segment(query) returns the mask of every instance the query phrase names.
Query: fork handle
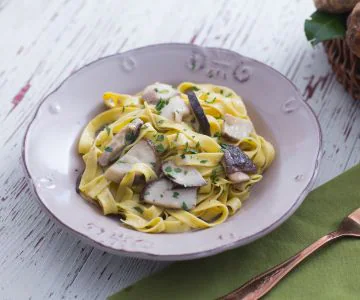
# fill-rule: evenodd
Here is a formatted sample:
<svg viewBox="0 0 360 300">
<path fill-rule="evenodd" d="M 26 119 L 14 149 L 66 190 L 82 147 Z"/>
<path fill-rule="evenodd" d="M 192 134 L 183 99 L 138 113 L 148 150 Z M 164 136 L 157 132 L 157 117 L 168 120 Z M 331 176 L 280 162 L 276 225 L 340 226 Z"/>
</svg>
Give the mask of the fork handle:
<svg viewBox="0 0 360 300">
<path fill-rule="evenodd" d="M 312 244 L 287 260 L 257 276 L 244 284 L 244 285 L 228 294 L 220 299 L 225 300 L 241 299 L 246 300 L 253 300 L 258 299 L 263 296 L 271 290 L 276 284 L 299 264 L 305 259 L 313 253 L 326 245 L 330 242 L 343 236 L 342 233 L 336 231 L 331 233 L 330 233 L 316 241 Z"/>
</svg>

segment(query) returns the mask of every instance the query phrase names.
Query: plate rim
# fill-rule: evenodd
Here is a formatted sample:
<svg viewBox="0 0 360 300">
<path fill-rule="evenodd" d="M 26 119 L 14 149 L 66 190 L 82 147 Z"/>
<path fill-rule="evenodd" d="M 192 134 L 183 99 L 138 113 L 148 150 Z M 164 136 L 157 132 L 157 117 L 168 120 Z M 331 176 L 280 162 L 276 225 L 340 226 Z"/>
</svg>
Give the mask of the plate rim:
<svg viewBox="0 0 360 300">
<path fill-rule="evenodd" d="M 32 191 L 40 205 L 52 219 L 62 227 L 90 245 L 114 254 L 132 257 L 136 257 L 153 260 L 172 261 L 187 260 L 196 259 L 213 255 L 248 244 L 260 238 L 273 231 L 288 219 L 297 209 L 301 205 L 308 193 L 312 190 L 319 171 L 321 156 L 321 152 L 323 145 L 323 138 L 319 121 L 310 105 L 305 101 L 297 86 L 289 79 L 279 71 L 268 65 L 255 59 L 245 56 L 233 50 L 217 47 L 209 47 L 185 43 L 158 43 L 135 48 L 122 52 L 109 55 L 98 58 L 82 66 L 78 69 L 67 76 L 59 85 L 40 100 L 27 126 L 22 143 L 21 154 L 22 165 L 25 172 L 26 178 Z M 222 51 L 261 65 L 275 72 L 292 86 L 304 108 L 308 111 L 315 122 L 319 145 L 317 151 L 314 168 L 308 183 L 290 208 L 275 222 L 253 235 L 235 240 L 229 243 L 208 250 L 183 254 L 166 254 L 168 255 L 150 253 L 145 250 L 141 251 L 128 249 L 121 249 L 107 245 L 95 240 L 64 223 L 47 207 L 38 192 L 35 184 L 28 168 L 26 158 L 26 148 L 28 135 L 33 124 L 36 119 L 41 108 L 49 98 L 59 90 L 70 78 L 91 65 L 103 60 L 115 57 L 121 57 L 133 53 L 157 47 L 187 47 L 195 49 L 204 50 Z"/>
</svg>

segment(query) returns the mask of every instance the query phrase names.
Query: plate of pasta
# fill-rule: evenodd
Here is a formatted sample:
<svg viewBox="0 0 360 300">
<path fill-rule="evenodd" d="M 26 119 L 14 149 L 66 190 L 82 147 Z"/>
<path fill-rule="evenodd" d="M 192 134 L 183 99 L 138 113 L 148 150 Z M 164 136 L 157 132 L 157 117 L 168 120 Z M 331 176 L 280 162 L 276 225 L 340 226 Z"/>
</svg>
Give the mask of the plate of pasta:
<svg viewBox="0 0 360 300">
<path fill-rule="evenodd" d="M 145 47 L 103 58 L 88 65 L 73 74 L 41 102 L 24 138 L 23 159 L 27 174 L 37 198 L 45 209 L 62 225 L 90 243 L 112 253 L 161 260 L 182 260 L 206 256 L 249 243 L 275 229 L 295 211 L 311 188 L 317 172 L 321 142 L 321 133 L 315 116 L 291 82 L 268 66 L 228 50 L 183 44 L 165 44 Z"/>
</svg>

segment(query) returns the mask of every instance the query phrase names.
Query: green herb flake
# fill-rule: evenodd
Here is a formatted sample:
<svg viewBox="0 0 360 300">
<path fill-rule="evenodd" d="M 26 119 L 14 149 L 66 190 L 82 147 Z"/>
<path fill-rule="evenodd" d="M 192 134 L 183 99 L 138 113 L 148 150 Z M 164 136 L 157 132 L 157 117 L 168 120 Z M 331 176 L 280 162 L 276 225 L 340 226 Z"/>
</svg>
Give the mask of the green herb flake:
<svg viewBox="0 0 360 300">
<path fill-rule="evenodd" d="M 217 182 L 218 178 L 216 170 L 214 170 L 216 169 L 212 170 L 212 172 L 210 176 L 210 178 L 212 182 L 213 183 L 215 184 Z"/>
<path fill-rule="evenodd" d="M 155 108 L 158 112 L 162 112 L 161 111 L 169 102 L 169 100 L 160 99 L 158 103 L 156 104 Z"/>
<path fill-rule="evenodd" d="M 150 192 L 145 192 L 144 194 L 145 196 L 150 194 Z"/>
<path fill-rule="evenodd" d="M 200 142 L 198 141 L 196 145 L 197 148 L 200 148 Z"/>
<path fill-rule="evenodd" d="M 160 197 L 163 198 L 165 196 L 162 194 L 160 194 Z"/>
<path fill-rule="evenodd" d="M 224 90 L 222 88 L 220 91 L 220 94 L 223 94 L 224 92 Z"/>
<path fill-rule="evenodd" d="M 208 160 L 200 160 L 200 163 L 204 164 L 208 162 Z"/>
<path fill-rule="evenodd" d="M 148 126 L 149 125 L 145 124 L 140 128 L 145 129 L 149 128 L 148 127 Z"/>
<path fill-rule="evenodd" d="M 186 171 L 185 169 L 184 174 L 187 175 L 188 173 L 187 169 Z"/>
<path fill-rule="evenodd" d="M 161 124 L 162 124 L 166 121 L 164 120 L 160 120 L 156 123 Z"/>
<path fill-rule="evenodd" d="M 165 150 L 164 146 L 162 144 L 158 144 L 156 147 L 156 151 L 159 152 L 164 152 Z"/>
<path fill-rule="evenodd" d="M 177 141 L 179 136 L 179 131 L 176 135 L 175 140 L 176 141 Z"/>
<path fill-rule="evenodd" d="M 150 161 L 151 166 L 155 168 L 156 164 L 157 163 L 151 162 Z"/>
<path fill-rule="evenodd" d="M 172 168 L 169 166 L 168 165 L 165 169 L 165 172 L 169 173 L 172 172 Z"/>
<path fill-rule="evenodd" d="M 232 97 L 233 93 L 231 92 L 230 92 L 225 96 L 228 97 Z"/>
<path fill-rule="evenodd" d="M 108 146 L 106 147 L 105 147 L 104 151 L 111 153 L 113 150 L 113 148 L 109 146 Z"/>
<path fill-rule="evenodd" d="M 153 91 L 158 92 L 158 89 L 156 88 L 153 89 L 155 90 Z"/>
<path fill-rule="evenodd" d="M 179 195 L 181 195 L 177 192 L 173 192 L 173 196 L 172 194 L 173 198 L 179 199 L 178 198 Z"/>
<path fill-rule="evenodd" d="M 197 150 L 193 149 L 188 149 L 187 152 L 191 154 L 196 154 L 199 152 Z"/>
<path fill-rule="evenodd" d="M 164 135 L 160 134 L 159 134 L 156 139 L 156 141 L 161 141 L 159 142 L 164 141 Z"/>
<path fill-rule="evenodd" d="M 214 137 L 218 137 L 217 138 L 221 137 L 221 133 L 220 132 L 216 132 L 214 135 Z"/>
<path fill-rule="evenodd" d="M 126 132 L 125 139 L 126 141 L 130 143 L 134 142 L 136 139 L 136 134 L 135 136 L 134 132 L 128 132 L 127 134 Z"/>
<path fill-rule="evenodd" d="M 181 207 L 182 209 L 188 211 L 186 210 L 190 210 L 189 209 L 185 202 L 182 202 L 182 206 Z"/>
<path fill-rule="evenodd" d="M 195 86 L 190 87 L 188 90 L 197 91 L 201 90 L 197 87 Z"/>
<path fill-rule="evenodd" d="M 143 214 L 143 209 L 141 207 L 135 206 L 134 209 L 141 214 Z"/>
<path fill-rule="evenodd" d="M 185 154 L 181 154 L 180 157 L 183 159 L 185 159 L 186 155 L 185 157 Z"/>
<path fill-rule="evenodd" d="M 110 127 L 107 125 L 106 124 L 105 129 L 108 135 L 110 135 L 111 131 Z"/>
<path fill-rule="evenodd" d="M 180 168 L 176 168 L 173 170 L 177 173 L 181 173 L 182 171 L 182 169 Z"/>
<path fill-rule="evenodd" d="M 165 89 L 161 90 L 156 91 L 161 94 L 164 94 L 169 93 L 169 90 Z"/>
<path fill-rule="evenodd" d="M 305 21 L 304 27 L 306 38 L 310 41 L 313 46 L 323 41 L 346 37 L 345 36 L 346 28 L 346 14 L 335 14 L 317 11 L 311 15 L 310 18 Z"/>
<path fill-rule="evenodd" d="M 215 102 L 216 101 L 216 97 L 215 97 L 211 100 L 206 99 L 205 102 L 209 104 L 211 104 Z"/>
</svg>

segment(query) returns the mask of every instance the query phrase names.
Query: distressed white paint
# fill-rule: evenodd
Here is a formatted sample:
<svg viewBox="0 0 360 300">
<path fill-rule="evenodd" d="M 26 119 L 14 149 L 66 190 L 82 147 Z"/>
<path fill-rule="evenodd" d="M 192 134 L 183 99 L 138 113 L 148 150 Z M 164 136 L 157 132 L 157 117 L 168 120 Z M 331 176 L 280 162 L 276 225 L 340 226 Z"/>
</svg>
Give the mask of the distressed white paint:
<svg viewBox="0 0 360 300">
<path fill-rule="evenodd" d="M 1 149 L 0 172 L 0 291 L 1 299 L 101 299 L 167 264 L 113 256 L 87 246 L 54 224 L 39 207 L 26 184 L 20 164 L 20 151 L 24 130 L 39 101 L 74 70 L 97 58 L 147 44 L 166 42 L 191 42 L 207 46 L 218 46 L 231 49 L 269 64 L 291 79 L 306 96 L 306 87 L 312 77 L 314 83 L 322 77 L 327 78 L 323 86 L 319 85 L 314 94 L 308 100 L 319 118 L 324 136 L 324 152 L 317 185 L 327 181 L 360 161 L 360 102 L 354 102 L 333 77 L 321 46 L 313 50 L 306 41 L 303 32 L 303 21 L 314 10 L 310 0 L 249 1 L 243 0 L 198 0 L 111 1 L 3 0 L 0 4 L 0 22 L 2 47 L 0 47 L 0 139 Z M 21 102 L 15 107 L 12 101 L 22 88 L 30 87 Z"/>
</svg>

